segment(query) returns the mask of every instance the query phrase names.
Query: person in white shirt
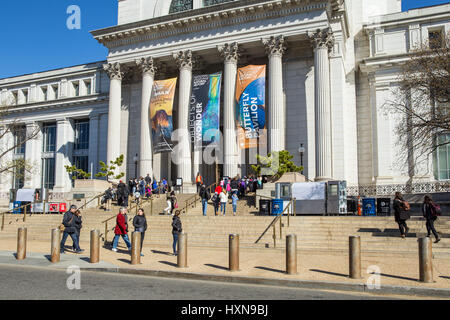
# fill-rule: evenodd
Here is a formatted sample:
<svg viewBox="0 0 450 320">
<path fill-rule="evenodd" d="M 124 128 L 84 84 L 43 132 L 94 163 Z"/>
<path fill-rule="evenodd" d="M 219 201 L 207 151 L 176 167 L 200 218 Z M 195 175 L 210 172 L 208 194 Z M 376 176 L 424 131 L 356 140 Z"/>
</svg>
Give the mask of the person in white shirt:
<svg viewBox="0 0 450 320">
<path fill-rule="evenodd" d="M 228 195 L 226 190 L 224 189 L 223 189 L 219 196 L 220 198 L 221 212 L 225 217 L 226 206 L 228 199 Z"/>
</svg>

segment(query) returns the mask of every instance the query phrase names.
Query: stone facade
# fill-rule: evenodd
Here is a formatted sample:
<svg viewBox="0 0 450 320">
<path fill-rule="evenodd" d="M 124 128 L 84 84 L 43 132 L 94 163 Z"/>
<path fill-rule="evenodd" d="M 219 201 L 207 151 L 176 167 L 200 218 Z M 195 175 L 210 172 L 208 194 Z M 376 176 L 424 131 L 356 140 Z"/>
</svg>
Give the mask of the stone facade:
<svg viewBox="0 0 450 320">
<path fill-rule="evenodd" d="M 269 151 L 289 150 L 298 166 L 303 161 L 305 175 L 309 181 L 331 179 L 346 180 L 349 186 L 404 183 L 411 180 L 433 181 L 433 163 L 422 166 L 412 175 L 407 162 L 398 160 L 404 152 L 397 145 L 394 127 L 398 119 L 381 111 L 396 84 L 399 62 L 406 60 L 415 43 L 427 40 L 430 30 L 449 30 L 450 4 L 401 12 L 401 0 L 305 0 L 191 1 L 193 9 L 169 14 L 171 1 L 119 0 L 119 20 L 117 26 L 91 32 L 95 39 L 110 50 L 107 61 L 0 80 L 1 101 L 13 101 L 12 114 L 3 120 L 2 127 L 17 119 L 31 127 L 51 122 L 56 124 L 55 178 L 54 193 L 63 195 L 71 190 L 71 181 L 63 166 L 73 163 L 74 154 L 73 145 L 76 120 L 83 119 L 89 121 L 89 170 L 98 171 L 98 161 L 109 161 L 122 154 L 126 155 L 122 171 L 129 177 L 150 173 L 157 179 L 183 177 L 186 186 L 192 185 L 197 169 L 207 176 L 215 175 L 214 168 L 196 165 L 188 142 L 181 154 L 153 154 L 149 131 L 148 106 L 153 81 L 173 77 L 180 78 L 174 103 L 175 128 L 187 128 L 187 116 L 192 75 L 222 71 L 224 76 L 221 106 L 221 122 L 224 133 L 224 154 L 222 175 L 249 174 L 249 168 L 241 161 L 250 155 L 238 149 L 235 134 L 234 111 L 236 68 L 250 64 L 267 64 L 266 108 Z M 42 185 L 41 168 L 43 144 L 41 134 L 37 140 L 26 144 L 25 157 L 37 163 L 36 175 L 26 178 L 26 187 L 38 188 Z M 1 177 L 0 195 L 5 196 L 14 183 L 11 175 Z M 303 156 L 298 151 L 301 144 L 306 148 Z M 136 154 L 139 159 L 137 164 L 133 159 Z"/>
</svg>

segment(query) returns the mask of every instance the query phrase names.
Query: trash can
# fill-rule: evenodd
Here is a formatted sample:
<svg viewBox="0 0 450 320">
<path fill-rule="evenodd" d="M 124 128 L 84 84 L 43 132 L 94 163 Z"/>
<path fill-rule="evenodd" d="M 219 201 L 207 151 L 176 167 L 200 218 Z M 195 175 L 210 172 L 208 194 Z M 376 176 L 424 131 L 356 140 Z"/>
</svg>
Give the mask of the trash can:
<svg viewBox="0 0 450 320">
<path fill-rule="evenodd" d="M 391 199 L 389 198 L 378 198 L 377 201 L 377 215 L 380 216 L 390 216 L 391 214 L 391 207 L 390 209 Z"/>
<path fill-rule="evenodd" d="M 13 206 L 13 214 L 21 214 L 23 212 L 23 208 L 21 208 L 22 204 L 22 202 L 20 201 L 14 201 Z"/>
<path fill-rule="evenodd" d="M 269 199 L 260 199 L 259 203 L 260 213 L 263 214 L 267 215 L 271 215 L 271 200 Z"/>
<path fill-rule="evenodd" d="M 376 199 L 374 198 L 363 198 L 362 202 L 363 210 L 363 216 L 376 216 Z"/>
<path fill-rule="evenodd" d="M 283 199 L 273 199 L 272 202 L 272 215 L 281 215 L 283 212 Z"/>
<path fill-rule="evenodd" d="M 354 213 L 354 214 L 358 211 L 357 206 L 357 199 L 353 198 L 348 198 L 347 201 L 347 212 L 350 213 Z"/>
</svg>

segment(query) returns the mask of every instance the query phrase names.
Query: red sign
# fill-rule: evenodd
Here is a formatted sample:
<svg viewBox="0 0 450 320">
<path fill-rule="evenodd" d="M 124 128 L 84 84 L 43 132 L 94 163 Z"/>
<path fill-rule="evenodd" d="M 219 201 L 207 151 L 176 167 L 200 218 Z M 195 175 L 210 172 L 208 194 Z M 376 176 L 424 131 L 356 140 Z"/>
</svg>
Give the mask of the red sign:
<svg viewBox="0 0 450 320">
<path fill-rule="evenodd" d="M 53 203 L 49 204 L 49 212 L 59 212 L 59 207 L 57 203 Z"/>
<path fill-rule="evenodd" d="M 59 211 L 60 213 L 65 212 L 67 211 L 67 207 L 66 203 L 60 203 L 59 206 Z"/>
</svg>

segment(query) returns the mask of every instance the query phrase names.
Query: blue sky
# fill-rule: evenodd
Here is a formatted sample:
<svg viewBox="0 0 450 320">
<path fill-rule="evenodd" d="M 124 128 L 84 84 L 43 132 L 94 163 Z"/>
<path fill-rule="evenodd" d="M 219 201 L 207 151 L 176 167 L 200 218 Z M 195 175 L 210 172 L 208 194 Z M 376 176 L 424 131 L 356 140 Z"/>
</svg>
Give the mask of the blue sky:
<svg viewBox="0 0 450 320">
<path fill-rule="evenodd" d="M 90 35 L 89 31 L 117 25 L 117 0 L 41 0 L 37 1 L 27 0 L 19 0 L 9 1 L 3 0 L 0 7 L 0 37 L 2 45 L 0 52 L 0 78 L 3 78 L 97 61 L 105 60 L 108 52 L 106 48 L 101 45 Z M 81 30 L 69 30 L 65 24 L 70 15 L 65 12 L 70 5 L 78 5 L 81 9 Z M 420 7 L 446 3 L 449 0 L 403 0 L 403 10 Z"/>
</svg>

